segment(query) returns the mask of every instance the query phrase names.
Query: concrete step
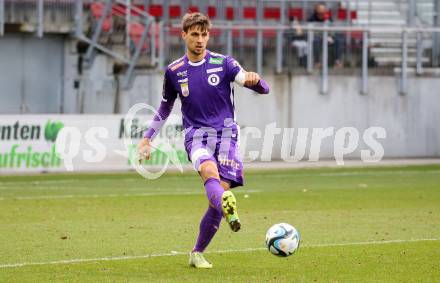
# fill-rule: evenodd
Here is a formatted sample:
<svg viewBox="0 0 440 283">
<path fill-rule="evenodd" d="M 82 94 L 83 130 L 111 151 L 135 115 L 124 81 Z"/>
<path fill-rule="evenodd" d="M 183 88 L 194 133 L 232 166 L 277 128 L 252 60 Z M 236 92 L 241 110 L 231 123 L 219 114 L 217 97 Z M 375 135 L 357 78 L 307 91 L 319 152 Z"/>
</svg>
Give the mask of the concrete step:
<svg viewBox="0 0 440 283">
<path fill-rule="evenodd" d="M 399 11 L 395 10 L 385 11 L 380 10 L 378 11 L 373 11 L 375 12 L 371 13 L 371 17 L 372 19 L 381 18 L 401 18 L 401 14 Z M 367 10 L 361 10 L 357 12 L 358 16 L 358 18 L 368 18 L 369 16 L 369 11 Z"/>
<path fill-rule="evenodd" d="M 376 47 L 393 48 L 399 48 L 403 45 L 401 39 L 397 38 L 393 39 L 375 38 L 370 38 L 370 44 Z M 424 48 L 431 48 L 432 46 L 432 39 L 424 39 L 422 43 Z M 409 48 L 416 47 L 416 39 L 408 39 L 407 43 Z"/>
<path fill-rule="evenodd" d="M 397 6 L 395 2 L 396 1 L 387 1 L 383 0 L 385 1 L 371 1 L 371 10 L 378 10 L 382 11 L 387 10 L 395 10 Z M 359 1 L 358 6 L 358 10 L 369 10 L 369 1 Z M 352 3 L 354 9 L 356 6 L 356 2 Z"/>
<path fill-rule="evenodd" d="M 428 8 L 432 9 L 434 6 L 432 1 L 426 2 L 421 1 L 417 1 L 417 8 L 420 9 L 430 9 Z"/>
<path fill-rule="evenodd" d="M 402 43 L 401 38 L 385 38 L 371 37 L 369 41 L 372 44 L 382 44 L 390 46 L 393 46 Z M 416 39 L 412 38 L 409 38 L 408 40 L 408 44 L 414 44 L 416 43 Z"/>
<path fill-rule="evenodd" d="M 361 18 L 356 21 L 358 25 L 366 25 L 370 24 L 370 26 L 381 26 L 385 25 L 390 26 L 401 26 L 406 24 L 406 22 L 405 20 L 401 18 L 391 19 L 376 19 L 369 21 L 369 19 L 368 18 L 362 19 Z"/>
<path fill-rule="evenodd" d="M 397 32 L 389 33 L 391 32 L 376 31 L 374 31 L 370 33 L 370 36 L 373 38 L 382 38 L 389 39 L 394 38 L 400 38 L 402 37 L 401 33 Z M 424 39 L 428 39 L 432 38 L 432 34 L 428 33 L 422 33 L 422 38 Z M 412 39 L 416 38 L 417 34 L 413 32 L 409 33 L 408 34 L 408 39 Z"/>
<path fill-rule="evenodd" d="M 424 67 L 422 69 L 422 74 L 424 75 L 439 76 L 440 74 L 440 68 Z M 410 74 L 416 74 L 416 68 L 409 67 L 408 69 L 407 67 L 407 73 Z M 401 68 L 399 67 L 397 67 L 393 69 L 395 73 L 401 73 Z"/>
<path fill-rule="evenodd" d="M 381 66 L 392 65 L 400 65 L 402 62 L 402 58 L 397 56 L 393 56 L 395 57 L 375 57 L 374 59 L 377 64 Z M 408 57 L 407 60 L 408 64 L 411 65 L 415 65 L 417 61 L 416 57 Z M 429 58 L 427 57 L 422 57 L 422 63 L 426 63 L 430 62 Z"/>
<path fill-rule="evenodd" d="M 394 47 L 393 48 L 387 47 L 374 47 L 369 50 L 373 53 L 379 54 L 377 53 L 386 54 L 401 54 L 402 52 L 402 48 Z M 417 48 L 410 47 L 412 48 L 408 48 L 408 54 L 415 54 L 417 50 L 415 49 Z"/>
<path fill-rule="evenodd" d="M 377 44 L 373 44 L 374 48 L 401 48 L 401 44 L 393 44 L 393 45 L 389 43 L 375 43 Z M 423 47 L 424 50 L 428 50 L 432 48 L 432 44 L 428 43 L 426 44 L 424 44 Z M 412 44 L 414 45 L 408 45 L 408 48 L 416 48 L 416 44 Z"/>
</svg>

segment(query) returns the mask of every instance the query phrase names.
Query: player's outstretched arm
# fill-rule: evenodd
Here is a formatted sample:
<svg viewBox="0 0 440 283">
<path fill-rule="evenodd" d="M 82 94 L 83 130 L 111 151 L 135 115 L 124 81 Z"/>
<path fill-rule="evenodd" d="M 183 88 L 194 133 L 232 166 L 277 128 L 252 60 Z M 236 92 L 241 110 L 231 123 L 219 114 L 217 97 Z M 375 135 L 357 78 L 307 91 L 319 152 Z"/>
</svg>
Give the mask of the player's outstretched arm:
<svg viewBox="0 0 440 283">
<path fill-rule="evenodd" d="M 258 73 L 252 72 L 245 72 L 244 85 L 245 87 L 250 89 L 258 93 L 263 94 L 268 94 L 269 92 L 269 87 L 267 83 L 260 77 Z"/>
<path fill-rule="evenodd" d="M 144 159 L 149 160 L 151 152 L 151 141 L 159 132 L 162 127 L 165 123 L 171 112 L 174 104 L 174 100 L 169 100 L 163 99 L 151 124 L 144 134 L 144 138 L 140 142 L 138 145 L 139 158 L 141 162 Z"/>
<path fill-rule="evenodd" d="M 256 92 L 260 94 L 269 94 L 269 87 L 267 83 L 262 79 L 258 73 L 245 71 L 236 60 L 229 56 L 228 55 L 226 62 L 226 68 L 230 75 L 231 80 L 237 83 L 238 85 L 243 86 Z"/>
</svg>

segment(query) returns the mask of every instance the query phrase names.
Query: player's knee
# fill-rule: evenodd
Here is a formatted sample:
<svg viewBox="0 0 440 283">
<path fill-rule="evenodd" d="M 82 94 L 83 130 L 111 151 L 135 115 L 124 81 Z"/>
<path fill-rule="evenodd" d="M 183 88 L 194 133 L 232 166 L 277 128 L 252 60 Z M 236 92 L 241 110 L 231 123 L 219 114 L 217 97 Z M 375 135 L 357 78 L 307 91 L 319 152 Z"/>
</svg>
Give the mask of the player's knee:
<svg viewBox="0 0 440 283">
<path fill-rule="evenodd" d="M 201 164 L 201 169 L 200 173 L 203 179 L 206 180 L 210 178 L 214 178 L 219 179 L 219 175 L 218 170 L 216 164 L 212 161 L 206 161 Z"/>
<path fill-rule="evenodd" d="M 225 191 L 229 190 L 231 185 L 230 184 L 229 182 L 226 182 L 222 180 L 221 183 L 221 185 Z"/>
</svg>

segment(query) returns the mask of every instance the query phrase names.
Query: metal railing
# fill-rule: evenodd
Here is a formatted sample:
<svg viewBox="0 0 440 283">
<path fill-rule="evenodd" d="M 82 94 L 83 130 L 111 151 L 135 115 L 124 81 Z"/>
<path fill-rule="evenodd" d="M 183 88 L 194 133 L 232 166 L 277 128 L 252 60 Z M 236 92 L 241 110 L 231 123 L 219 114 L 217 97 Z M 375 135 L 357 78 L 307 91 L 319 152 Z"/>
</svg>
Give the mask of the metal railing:
<svg viewBox="0 0 440 283">
<path fill-rule="evenodd" d="M 228 18 L 227 10 L 233 12 L 233 23 L 248 22 L 265 23 L 274 22 L 285 24 L 289 20 L 295 18 L 301 22 L 306 22 L 318 0 L 263 0 L 229 1 L 189 0 L 162 0 L 158 1 L 150 0 L 123 0 L 128 5 L 142 6 L 145 11 L 153 5 L 160 7 L 162 12 L 161 21 L 167 24 L 170 20 L 170 8 L 180 8 L 180 18 L 184 12 L 190 8 L 196 8 L 200 11 L 206 13 L 214 8 L 215 20 L 224 20 Z M 87 0 L 0 0 L 0 32 L 4 30 L 4 23 L 28 23 L 40 28 L 39 32 L 41 36 L 41 28 L 45 30 L 46 23 L 50 24 L 72 23 L 78 3 L 84 3 L 88 8 L 91 4 L 101 1 Z M 333 20 L 349 25 L 357 25 L 358 21 L 351 16 L 355 16 L 359 21 L 360 15 L 355 12 L 367 12 L 368 24 L 372 22 L 371 17 L 379 8 L 373 9 L 382 1 L 360 0 L 325 0 L 320 2 L 325 3 L 328 7 Z M 407 24 L 413 25 L 416 17 L 426 25 L 430 24 L 436 26 L 435 17 L 438 13 L 438 0 L 391 0 L 381 2 L 395 4 Z M 270 8 L 277 16 L 263 15 L 266 8 Z M 250 12 L 256 14 L 252 17 L 246 17 L 245 9 L 256 9 Z M 337 15 L 342 10 L 343 18 Z M 181 20 L 177 17 L 176 21 Z"/>
<path fill-rule="evenodd" d="M 35 32 L 38 37 L 42 37 L 44 32 L 58 32 L 63 33 L 70 32 L 74 26 L 75 8 L 75 0 L 21 0 L 0 0 L 0 35 L 4 34 L 6 24 L 16 24 L 20 25 L 20 30 L 24 32 Z"/>
<path fill-rule="evenodd" d="M 182 44 L 179 38 L 180 25 L 174 23 L 179 22 L 180 18 L 171 19 L 169 7 L 177 5 L 181 6 L 181 14 L 192 6 L 197 6 L 201 12 L 208 13 L 208 8 L 214 6 L 217 13 L 213 21 L 216 36 L 213 29 L 211 42 L 222 52 L 244 58 L 255 52 L 253 63 L 260 74 L 271 63 L 263 53 L 275 53 L 274 68 L 276 73 L 281 73 L 289 70 L 287 54 L 291 43 L 286 37 L 295 33 L 297 26 L 303 30 L 302 51 L 307 55 L 306 61 L 302 63 L 308 73 L 314 73 L 317 53 L 320 57 L 321 83 L 321 91 L 326 94 L 328 87 L 329 63 L 332 58 L 332 49 L 326 44 L 327 40 L 335 34 L 340 33 L 344 47 L 344 56 L 350 66 L 354 66 L 353 61 L 360 59 L 362 81 L 361 92 L 368 93 L 368 73 L 373 33 L 379 33 L 399 36 L 398 46 L 402 93 L 405 89 L 408 66 L 415 58 L 415 70 L 418 75 L 424 73 L 424 56 L 430 55 L 429 61 L 433 67 L 438 67 L 440 59 L 440 34 L 437 28 L 418 28 L 418 24 L 440 26 L 440 1 L 424 1 L 433 6 L 432 22 L 425 20 L 427 16 L 420 11 L 421 1 L 410 0 L 392 1 L 403 15 L 406 24 L 397 26 L 373 25 L 374 21 L 371 16 L 379 8 L 370 0 L 324 0 L 335 12 L 339 3 L 344 5 L 346 16 L 343 21 L 337 20 L 331 25 L 327 23 L 321 26 L 304 23 L 307 19 L 316 1 L 280 0 L 216 1 L 165 0 L 161 1 L 129 0 L 24 0 L 0 0 L 0 35 L 4 34 L 5 23 L 21 23 L 24 30 L 35 32 L 40 38 L 46 32 L 73 32 L 77 38 L 90 44 L 85 57 L 91 63 L 96 49 L 100 50 L 127 65 L 124 85 L 128 86 L 135 68 L 144 61 L 148 67 L 157 66 L 161 70 L 173 57 L 170 51 L 175 45 L 180 54 L 182 50 Z M 147 6 L 158 3 L 162 8 L 162 15 L 158 23 L 147 12 Z M 264 12 L 267 7 L 277 8 L 280 13 L 278 19 L 267 19 Z M 251 19 L 244 18 L 244 8 L 255 7 L 256 16 Z M 290 12 L 292 7 L 301 8 L 302 18 L 296 21 Z M 103 4 L 101 14 L 93 16 L 91 7 L 99 3 Z M 366 12 L 367 22 L 358 22 L 362 8 Z M 234 19 L 229 21 L 226 8 L 233 8 Z M 426 37 L 432 35 L 432 46 L 425 47 Z M 357 20 L 352 19 L 352 10 L 358 11 Z M 416 48 L 415 57 L 410 58 L 407 54 Z M 358 47 L 352 46 L 356 39 Z M 358 35 L 357 39 L 352 38 L 354 33 Z"/>
<path fill-rule="evenodd" d="M 77 21 L 75 34 L 77 38 L 89 44 L 88 48 L 85 55 L 86 62 L 90 64 L 93 61 L 95 50 L 99 50 L 111 56 L 127 67 L 123 83 L 123 87 L 128 88 L 132 80 L 135 67 L 140 66 L 151 68 L 158 64 L 158 54 L 160 50 L 160 37 L 161 23 L 155 22 L 153 18 L 146 12 L 132 5 L 131 1 L 115 0 L 108 0 L 88 2 L 90 11 L 88 14 L 90 27 L 87 31 L 83 25 L 84 13 L 82 0 L 78 0 L 76 21 Z"/>
<path fill-rule="evenodd" d="M 422 64 L 422 39 L 421 35 L 424 33 L 440 33 L 440 28 L 430 27 L 358 27 L 336 26 L 317 26 L 312 24 L 308 24 L 300 27 L 307 32 L 307 65 L 306 69 L 309 74 L 314 73 L 314 49 L 316 46 L 313 42 L 316 35 L 322 36 L 321 47 L 320 78 L 320 91 L 324 94 L 328 92 L 329 88 L 329 54 L 328 41 L 329 33 L 342 32 L 362 32 L 361 61 L 361 76 L 360 93 L 364 94 L 368 93 L 368 82 L 369 40 L 371 33 L 378 32 L 390 34 L 400 34 L 402 38 L 401 49 L 401 60 L 400 69 L 394 70 L 400 73 L 399 90 L 401 94 L 405 94 L 407 90 L 408 72 L 408 35 L 415 35 L 418 40 L 415 72 L 418 76 L 424 73 L 424 68 Z M 217 24 L 215 28 L 226 32 L 228 39 L 234 31 L 254 31 L 261 35 L 265 31 L 275 31 L 282 34 L 293 32 L 291 26 L 280 25 L 274 26 L 262 26 L 236 25 L 232 27 L 230 24 Z M 257 72 L 263 73 L 263 48 L 256 46 L 255 49 L 256 58 L 255 59 Z M 284 70 L 283 61 L 284 53 L 277 40 L 276 57 L 276 71 Z M 234 50 L 234 46 L 232 46 L 232 40 L 228 40 L 226 50 Z M 262 42 L 257 39 L 257 45 L 262 46 Z M 170 26 L 171 29 L 180 27 L 178 26 Z M 158 58 L 162 60 L 165 58 Z"/>
</svg>

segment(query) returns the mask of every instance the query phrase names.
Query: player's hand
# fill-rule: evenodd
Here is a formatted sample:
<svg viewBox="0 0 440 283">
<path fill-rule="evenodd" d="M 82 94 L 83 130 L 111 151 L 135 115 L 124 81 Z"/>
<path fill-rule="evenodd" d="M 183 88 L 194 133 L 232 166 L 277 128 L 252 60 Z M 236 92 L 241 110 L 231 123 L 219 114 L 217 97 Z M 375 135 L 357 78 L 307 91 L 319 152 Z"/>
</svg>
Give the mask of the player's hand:
<svg viewBox="0 0 440 283">
<path fill-rule="evenodd" d="M 333 37 L 329 36 L 328 37 L 328 42 L 329 44 L 333 44 L 334 42 L 334 41 Z"/>
<path fill-rule="evenodd" d="M 254 72 L 246 72 L 245 76 L 245 80 L 244 85 L 249 87 L 254 86 L 259 83 L 260 78 L 259 74 Z"/>
<path fill-rule="evenodd" d="M 150 139 L 147 138 L 143 138 L 138 145 L 139 161 L 140 164 L 145 158 L 145 160 L 149 160 L 150 159 L 151 149 Z"/>
</svg>

